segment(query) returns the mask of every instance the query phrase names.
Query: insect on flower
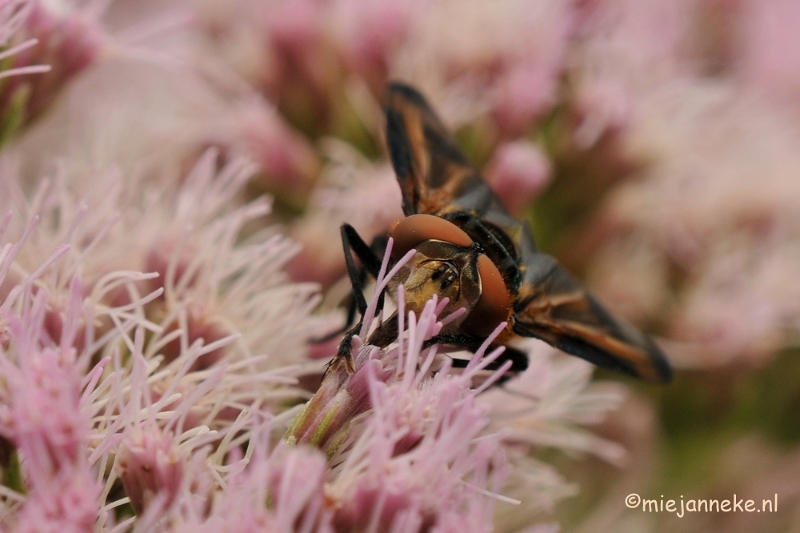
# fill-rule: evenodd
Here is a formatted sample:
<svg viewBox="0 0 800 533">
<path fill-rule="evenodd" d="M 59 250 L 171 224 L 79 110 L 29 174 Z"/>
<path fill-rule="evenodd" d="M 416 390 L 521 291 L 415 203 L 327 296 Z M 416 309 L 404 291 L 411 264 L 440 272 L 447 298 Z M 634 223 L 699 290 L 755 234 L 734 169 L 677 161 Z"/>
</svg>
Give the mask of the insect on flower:
<svg viewBox="0 0 800 533">
<path fill-rule="evenodd" d="M 527 354 L 509 344 L 521 337 L 536 337 L 561 350 L 607 368 L 651 381 L 669 382 L 672 371 L 663 353 L 641 332 L 613 316 L 550 256 L 537 250 L 528 224 L 512 218 L 479 174 L 464 157 L 447 130 L 421 94 L 409 86 L 395 83 L 388 86 L 386 108 L 387 145 L 402 194 L 404 217 L 396 224 L 389 234 L 393 238 L 392 261 L 396 261 L 415 248 L 415 254 L 389 284 L 389 292 L 396 297 L 398 285 L 403 285 L 406 308 L 418 313 L 434 293 L 449 300 L 445 313 L 464 308 L 466 312 L 429 341 L 475 352 L 502 321 L 507 325 L 492 344 L 507 347 L 495 366 L 511 360 L 510 374 L 521 372 L 528 366 Z M 344 224 L 341 229 L 347 267 L 354 293 L 345 329 L 354 322 L 356 308 L 363 315 L 367 305 L 363 292 L 366 272 L 377 278 L 388 236 L 377 237 L 369 246 L 350 225 Z M 384 348 L 398 336 L 396 315 L 383 322 L 367 342 Z M 360 328 L 360 323 L 346 335 L 333 362 L 340 362 L 352 370 L 351 339 Z M 363 267 L 356 268 L 353 253 L 358 257 Z M 464 366 L 466 361 L 456 359 L 453 366 Z"/>
</svg>

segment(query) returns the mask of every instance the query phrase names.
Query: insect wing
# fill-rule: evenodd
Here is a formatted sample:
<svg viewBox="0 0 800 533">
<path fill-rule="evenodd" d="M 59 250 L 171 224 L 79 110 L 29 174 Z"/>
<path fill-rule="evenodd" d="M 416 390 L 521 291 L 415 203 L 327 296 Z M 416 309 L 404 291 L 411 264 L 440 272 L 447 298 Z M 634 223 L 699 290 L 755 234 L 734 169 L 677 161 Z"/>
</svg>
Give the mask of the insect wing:
<svg viewBox="0 0 800 533">
<path fill-rule="evenodd" d="M 571 276 L 551 256 L 534 251 L 525 258 L 522 284 L 514 308 L 514 331 L 519 335 L 539 338 L 568 353 L 583 358 L 596 365 L 654 382 L 669 382 L 672 377 L 671 369 L 664 355 L 647 337 L 631 326 L 614 317 L 607 311 Z"/>
<path fill-rule="evenodd" d="M 404 213 L 408 216 L 419 213 L 436 215 L 455 222 L 485 248 L 487 254 L 503 273 L 508 290 L 516 295 L 512 314 L 513 330 L 517 335 L 539 338 L 564 351 L 600 366 L 652 381 L 666 382 L 671 379 L 671 369 L 664 355 L 647 337 L 631 326 L 613 317 L 572 277 L 550 256 L 537 251 L 527 223 L 518 221 L 508 214 L 497 197 L 463 155 L 444 125 L 420 93 L 408 86 L 396 83 L 389 86 L 386 99 L 387 141 L 392 163 L 402 192 Z"/>
<path fill-rule="evenodd" d="M 418 213 L 437 214 L 457 210 L 467 210 L 480 215 L 492 208 L 502 211 L 500 202 L 462 153 L 444 125 L 420 93 L 406 85 L 395 83 L 388 86 L 386 101 L 387 141 L 392 163 L 402 192 L 404 213 L 408 216 Z"/>
</svg>

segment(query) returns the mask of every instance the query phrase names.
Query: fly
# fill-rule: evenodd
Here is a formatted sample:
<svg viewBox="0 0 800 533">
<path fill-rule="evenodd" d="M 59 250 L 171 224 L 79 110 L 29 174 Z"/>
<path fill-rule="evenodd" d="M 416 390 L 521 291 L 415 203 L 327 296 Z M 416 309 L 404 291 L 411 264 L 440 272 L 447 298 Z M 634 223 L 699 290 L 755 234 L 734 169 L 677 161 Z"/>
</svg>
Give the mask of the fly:
<svg viewBox="0 0 800 533">
<path fill-rule="evenodd" d="M 403 217 L 386 236 L 378 237 L 369 246 L 348 223 L 341 230 L 347 266 L 353 290 L 353 301 L 348 317 L 348 326 L 354 322 L 356 309 L 363 315 L 367 305 L 362 289 L 366 273 L 377 277 L 388 235 L 394 239 L 391 259 L 395 262 L 413 248 L 417 252 L 389 284 L 393 294 L 399 284 L 404 286 L 406 308 L 418 312 L 433 295 L 449 298 L 445 312 L 467 309 L 460 319 L 447 325 L 429 344 L 438 343 L 475 352 L 501 322 L 506 326 L 492 344 L 506 348 L 493 366 L 511 360 L 510 374 L 518 373 L 528 368 L 527 354 L 511 345 L 516 338 L 535 337 L 593 364 L 650 381 L 669 382 L 673 374 L 665 356 L 653 342 L 638 330 L 612 315 L 550 256 L 537 250 L 528 224 L 511 217 L 474 167 L 468 162 L 437 115 L 419 92 L 405 84 L 389 84 L 386 101 L 386 136 L 391 159 L 402 194 Z M 383 348 L 397 337 L 397 318 L 392 316 L 373 333 L 368 342 Z M 351 341 L 360 324 L 347 334 L 339 347 L 338 360 L 352 370 Z M 353 254 L 359 258 L 363 269 L 357 269 Z M 454 359 L 454 366 L 462 366 L 467 362 Z"/>
</svg>

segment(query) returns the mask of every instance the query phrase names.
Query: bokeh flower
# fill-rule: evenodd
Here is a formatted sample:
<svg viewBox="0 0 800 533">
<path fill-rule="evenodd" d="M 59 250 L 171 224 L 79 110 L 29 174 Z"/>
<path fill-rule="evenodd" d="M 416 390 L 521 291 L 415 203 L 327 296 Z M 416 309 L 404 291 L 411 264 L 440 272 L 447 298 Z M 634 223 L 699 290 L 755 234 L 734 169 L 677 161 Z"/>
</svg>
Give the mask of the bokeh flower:
<svg viewBox="0 0 800 533">
<path fill-rule="evenodd" d="M 669 531 L 678 527 L 665 515 L 642 516 L 623 507 L 624 491 L 702 498 L 742 492 L 758 499 L 779 492 L 780 511 L 774 514 L 683 517 L 680 530 L 793 530 L 797 488 L 797 341 L 800 334 L 798 216 L 796 1 L 788 0 L 429 1 L 281 0 L 64 1 L 12 0 L 0 3 L 0 527 L 4 531 L 556 531 Z M 350 222 L 368 242 L 402 216 L 398 187 L 385 154 L 381 94 L 391 78 L 411 83 L 426 94 L 469 158 L 513 214 L 531 220 L 538 245 L 584 279 L 605 305 L 655 335 L 678 371 L 675 383 L 662 391 L 591 379 L 591 366 L 532 340 L 517 347 L 529 353 L 530 369 L 498 386 L 484 366 L 495 354 L 450 354 L 421 344 L 447 319 L 434 302 L 418 316 L 399 314 L 409 326 L 386 349 L 370 346 L 366 328 L 355 343 L 354 365 L 323 366 L 336 352 L 338 339 L 314 343 L 342 325 L 348 291 L 338 227 Z M 450 357 L 473 357 L 468 369 L 452 369 Z M 364 321 L 376 327 L 391 311 Z"/>
</svg>

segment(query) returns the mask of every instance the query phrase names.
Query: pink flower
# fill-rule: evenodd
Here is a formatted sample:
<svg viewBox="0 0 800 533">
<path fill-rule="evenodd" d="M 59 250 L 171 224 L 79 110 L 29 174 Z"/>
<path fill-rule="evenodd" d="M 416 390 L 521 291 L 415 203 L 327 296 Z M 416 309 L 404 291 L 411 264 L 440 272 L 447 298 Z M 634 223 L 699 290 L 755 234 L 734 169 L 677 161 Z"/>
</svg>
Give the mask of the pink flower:
<svg viewBox="0 0 800 533">
<path fill-rule="evenodd" d="M 330 162 L 320 181 L 310 198 L 307 215 L 293 225 L 290 235 L 303 244 L 303 248 L 290 264 L 289 271 L 295 280 L 316 280 L 329 287 L 344 274 L 344 259 L 339 245 L 341 224 L 346 222 L 354 226 L 368 242 L 376 235 L 384 233 L 402 216 L 400 192 L 394 174 L 387 163 L 376 164 L 368 161 L 351 147 L 340 142 L 328 142 L 326 146 L 326 155 Z"/>
<path fill-rule="evenodd" d="M 352 375 L 343 361 L 334 359 L 319 390 L 294 421 L 287 434 L 290 445 L 309 443 L 322 448 L 333 464 L 328 495 L 335 510 L 332 519 L 337 529 L 365 531 L 416 531 L 420 528 L 472 531 L 491 531 L 493 511 L 498 502 L 514 502 L 499 495 L 509 474 L 503 446 L 505 438 L 517 443 L 523 440 L 522 433 L 512 436 L 504 430 L 486 434 L 491 423 L 490 410 L 477 396 L 508 368 L 506 363 L 476 389 L 471 386 L 479 374 L 500 352 L 485 356 L 479 350 L 461 375 L 452 373 L 449 359 L 441 360 L 436 346 L 423 349 L 423 343 L 442 328 L 436 312 L 444 308 L 432 299 L 418 317 L 409 312 L 407 331 L 401 332 L 396 345 L 381 350 L 354 339 Z M 378 323 L 373 321 L 377 295 L 372 298 L 361 333 L 363 337 Z M 578 434 L 564 434 L 563 440 L 547 440 L 545 430 L 539 444 L 569 446 Z M 570 396 L 574 388 L 560 386 L 542 390 L 543 396 L 560 393 L 562 400 Z M 601 440 L 592 441 L 583 435 L 585 450 L 602 444 L 612 456 L 620 452 Z M 585 383 L 587 375 L 570 371 L 564 373 L 574 384 Z M 379 294 L 394 271 L 379 279 L 375 294 Z M 551 499 L 556 497 L 561 480 L 551 480 Z M 536 386 L 543 367 L 527 375 Z M 597 414 L 607 408 L 607 403 L 596 403 Z M 543 492 L 533 498 L 553 503 Z M 403 317 L 402 288 L 397 312 Z M 549 415 L 559 420 L 564 410 Z M 508 403 L 508 399 L 498 397 L 498 401 Z M 532 503 L 532 494 L 525 503 Z"/>
<path fill-rule="evenodd" d="M 201 161 L 178 191 L 168 184 L 145 208 L 121 203 L 120 174 L 111 174 L 80 203 L 63 181 L 42 189 L 29 206 L 20 200 L 21 214 L 6 216 L 0 232 L 13 242 L 0 247 L 2 350 L 3 375 L 16 377 L 0 395 L 0 430 L 18 451 L 29 490 L 18 513 L 9 515 L 21 530 L 45 529 L 41 520 L 72 521 L 86 527 L 114 524 L 113 510 L 129 502 L 144 520 L 159 520 L 177 509 L 187 491 L 210 496 L 214 478 L 202 464 L 210 445 L 216 452 L 208 459 L 211 469 L 221 468 L 228 448 L 235 448 L 270 408 L 305 394 L 293 387 L 308 337 L 319 334 L 314 320 L 299 320 L 315 307 L 315 285 L 287 283 L 281 270 L 296 247 L 282 236 L 237 242 L 242 225 L 264 214 L 269 206 L 260 201 L 238 209 L 229 205 L 253 167 L 234 161 L 217 173 L 213 151 Z M 133 269 L 148 262 L 158 273 L 113 270 L 115 264 Z M 21 199 L 13 179 L 9 179 L 5 203 Z M 208 328 L 196 328 L 192 321 L 192 309 L 201 309 Z M 101 504 L 118 484 L 128 495 Z M 104 218 L 105 210 L 126 207 L 125 216 Z M 26 226 L 19 223 L 31 211 L 38 213 Z M 171 248 L 158 247 L 161 238 L 176 244 Z M 98 356 L 100 363 L 89 369 L 89 361 Z M 65 288 L 64 278 L 70 274 L 73 281 Z M 115 240 L 118 230 L 129 238 Z"/>
<path fill-rule="evenodd" d="M 80 533 L 93 530 L 100 507 L 101 487 L 97 480 L 97 474 L 85 464 L 66 465 L 57 474 L 43 478 L 32 478 L 27 500 L 13 520 L 15 527 L 14 531 L 21 533 L 54 533 L 61 532 Z"/>
<path fill-rule="evenodd" d="M 297 203 L 305 200 L 320 170 L 320 164 L 316 154 L 308 140 L 291 126 L 270 104 L 254 94 L 242 94 L 232 103 L 220 103 L 220 107 L 209 119 L 205 141 L 233 147 L 239 152 L 246 155 L 260 166 L 262 173 L 259 178 L 267 188 L 287 201 Z"/>
<path fill-rule="evenodd" d="M 280 445 L 269 453 L 269 423 L 253 432 L 247 457 L 242 457 L 238 449 L 230 453 L 230 467 L 221 473 L 225 490 L 217 490 L 201 499 L 195 497 L 197 493 L 190 494 L 188 486 L 179 502 L 179 513 L 174 514 L 174 525 L 166 530 L 173 533 L 206 532 L 255 533 L 263 531 L 292 531 L 316 533 L 333 533 L 332 514 L 326 495 L 325 482 L 327 467 L 324 457 L 319 451 L 304 447 L 293 448 Z"/>
<path fill-rule="evenodd" d="M 31 73 L 36 72 L 44 74 L 33 77 L 17 78 L 5 87 L 3 98 L 19 108 L 14 110 L 20 117 L 15 127 L 31 122 L 47 109 L 66 84 L 80 72 L 96 61 L 105 42 L 105 37 L 97 21 L 77 11 L 64 14 L 38 0 L 24 1 L 15 0 L 6 4 L 0 17 L 11 15 L 9 21 L 19 28 L 17 36 L 28 39 L 13 57 L 14 67 L 10 72 Z M 48 68 L 33 68 L 38 64 L 45 64 Z M 4 44 L 9 39 L 0 37 Z"/>
<path fill-rule="evenodd" d="M 27 285 L 22 300 L 22 310 L 4 309 L 0 318 L 8 327 L 8 343 L 0 351 L 0 369 L 7 380 L 0 396 L 0 433 L 14 445 L 21 467 L 25 487 L 12 487 L 26 493 L 23 504 L 14 518 L 18 531 L 85 531 L 93 526 L 99 511 L 101 488 L 96 473 L 87 460 L 90 441 L 91 421 L 83 389 L 86 384 L 83 373 L 89 361 L 85 352 L 76 352 L 72 345 L 83 311 L 80 285 L 76 280 L 72 285 L 72 295 L 64 321 L 65 327 L 59 339 L 52 339 L 45 328 L 47 293 L 41 290 L 34 295 Z"/>
<path fill-rule="evenodd" d="M 331 24 L 335 41 L 340 47 L 346 65 L 352 70 L 360 74 L 374 90 L 381 91 L 389 75 L 390 65 L 395 55 L 408 37 L 409 32 L 426 7 L 427 0 L 405 0 L 394 2 L 341 0 L 331 4 Z"/>
<path fill-rule="evenodd" d="M 309 341 L 334 329 L 340 316 L 322 305 L 319 284 L 291 280 L 312 279 L 332 286 L 343 270 L 338 226 L 349 221 L 368 240 L 402 216 L 396 179 L 380 153 L 382 117 L 377 95 L 387 76 L 398 76 L 427 88 L 451 126 L 480 125 L 481 136 L 457 135 L 476 145 L 477 165 L 496 148 L 486 175 L 515 212 L 535 197 L 550 179 L 550 163 L 537 146 L 558 147 L 560 130 L 535 130 L 544 118 L 558 118 L 564 98 L 579 111 L 578 145 L 594 148 L 605 131 L 642 133 L 645 105 L 616 106 L 630 94 L 619 78 L 590 75 L 573 40 L 578 14 L 570 2 L 434 2 L 411 0 L 390 4 L 331 1 L 195 3 L 178 0 L 168 4 L 124 1 L 59 12 L 47 3 L 11 3 L 36 12 L 26 25 L 14 18 L 11 45 L 35 29 L 41 44 L 10 56 L 24 66 L 44 53 L 53 62 L 54 76 L 31 83 L 31 102 L 19 108 L 39 117 L 0 153 L 0 213 L 4 214 L 0 255 L 0 370 L 11 379 L 0 388 L 0 430 L 24 477 L 3 490 L 2 512 L 11 530 L 142 531 L 489 531 L 530 522 L 533 514 L 574 491 L 554 468 L 532 454 L 549 447 L 621 461 L 621 449 L 585 429 L 617 404 L 617 388 L 589 385 L 590 367 L 529 342 L 531 370 L 502 388 L 490 388 L 500 374 L 485 369 L 498 353 L 450 354 L 423 345 L 452 317 L 439 317 L 443 302 L 430 302 L 419 315 L 405 315 L 401 293 L 397 310 L 404 323 L 396 342 L 381 350 L 368 344 L 370 330 L 386 319 L 370 308 L 351 361 L 336 360 L 323 379 L 320 359 L 335 352 L 333 343 L 311 346 Z M 449 355 L 472 358 L 466 369 L 453 369 Z M 626 149 L 648 146 L 643 135 L 630 137 Z M 348 288 L 341 282 L 327 298 L 334 303 Z M 563 90 L 565 73 L 579 90 L 577 96 Z M 766 301 L 774 290 L 763 275 L 760 286 Z M 278 194 L 276 202 L 258 196 L 264 186 Z"/>
<path fill-rule="evenodd" d="M 734 3 L 733 13 L 727 15 L 731 18 L 732 34 L 731 42 L 727 44 L 731 50 L 733 68 L 745 83 L 754 87 L 769 99 L 775 98 L 780 103 L 785 103 L 797 110 L 799 102 L 796 94 L 800 88 L 800 53 L 798 53 L 798 36 L 793 24 L 800 15 L 800 6 L 791 0 L 767 0 L 758 2 L 754 1 L 746 1 Z"/>
<path fill-rule="evenodd" d="M 485 171 L 486 178 L 493 191 L 499 196 L 508 211 L 517 216 L 521 215 L 524 210 L 547 186 L 552 178 L 551 164 L 546 155 L 538 146 L 526 141 L 516 141 L 503 144 L 496 150 Z"/>
<path fill-rule="evenodd" d="M 117 466 L 122 484 L 134 510 L 141 514 L 155 498 L 160 497 L 159 504 L 167 508 L 171 505 L 179 492 L 183 479 L 184 459 L 179 451 L 174 438 L 169 432 L 162 434 L 157 427 L 151 426 L 142 428 L 131 428 L 131 434 L 124 438 L 117 453 Z"/>
</svg>

